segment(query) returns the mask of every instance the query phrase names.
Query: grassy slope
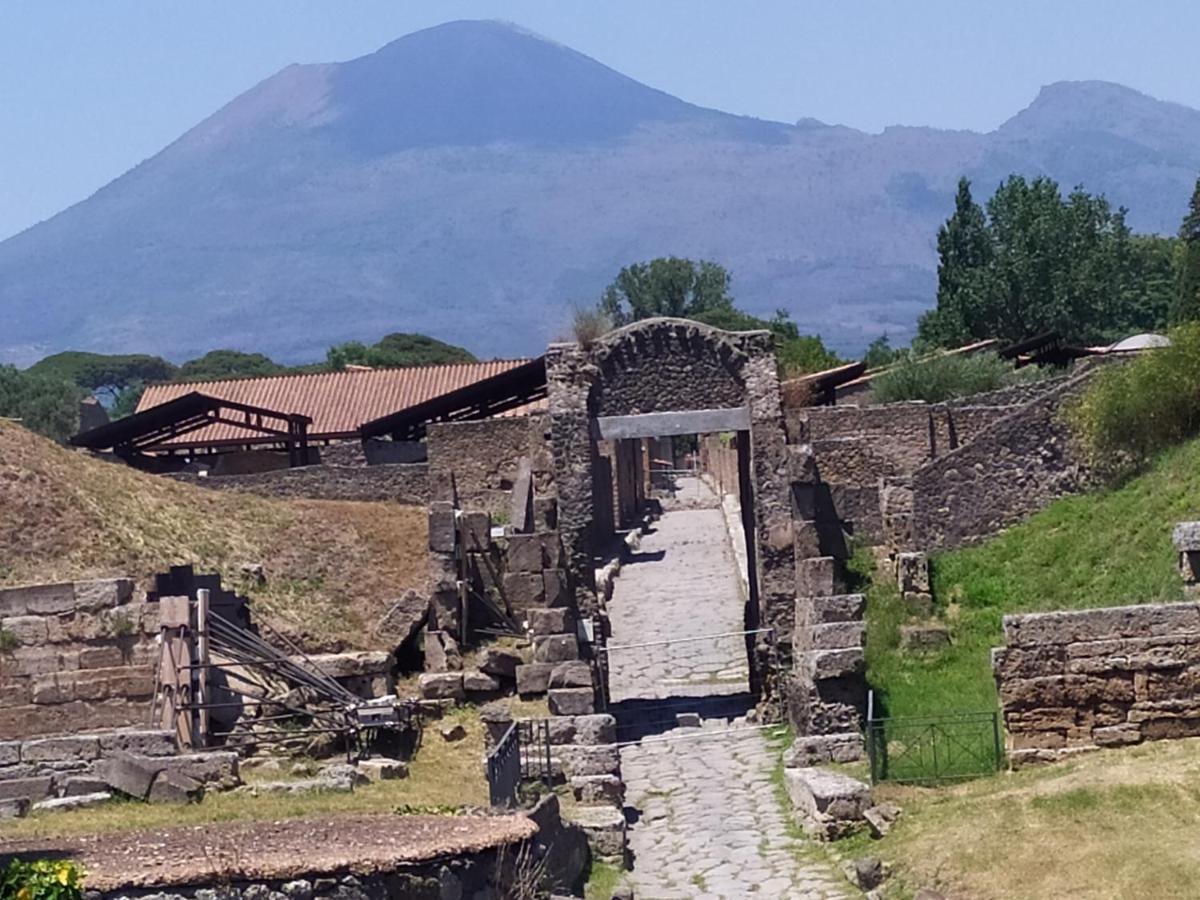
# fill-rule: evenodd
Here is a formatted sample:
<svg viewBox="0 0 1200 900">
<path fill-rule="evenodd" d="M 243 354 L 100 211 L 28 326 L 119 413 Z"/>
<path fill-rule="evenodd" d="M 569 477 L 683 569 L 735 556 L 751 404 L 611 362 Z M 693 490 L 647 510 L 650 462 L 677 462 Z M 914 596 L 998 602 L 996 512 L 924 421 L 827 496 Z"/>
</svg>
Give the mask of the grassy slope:
<svg viewBox="0 0 1200 900">
<path fill-rule="evenodd" d="M 380 503 L 280 500 L 192 487 L 61 448 L 12 423 L 0 419 L 0 585 L 128 575 L 148 587 L 152 575 L 174 564 L 193 563 L 199 571 L 216 571 L 251 598 L 257 613 L 316 647 L 371 646 L 370 630 L 389 603 L 407 588 L 422 586 L 427 576 L 426 518 L 419 508 Z M 265 587 L 240 582 L 242 565 L 260 562 L 267 576 Z"/>
<path fill-rule="evenodd" d="M 1019 897 L 1029 900 L 1145 898 L 1173 900 L 1200 896 L 1200 845 L 1192 837 L 1200 823 L 1200 738 L 1094 753 L 1062 763 L 989 777 L 958 786 L 933 789 L 887 785 L 876 788 L 877 799 L 897 801 L 905 812 L 890 834 L 877 842 L 862 834 L 838 845 L 844 856 L 877 855 L 893 864 L 895 874 L 884 890 L 887 898 L 911 898 L 920 887 L 933 887 L 956 899 L 997 900 Z"/>
<path fill-rule="evenodd" d="M 933 571 L 937 613 L 951 628 L 952 647 L 924 658 L 897 652 L 898 627 L 906 618 L 898 595 L 888 587 L 876 585 L 869 590 L 867 657 L 869 681 L 881 692 L 890 716 L 991 709 L 997 704 L 990 666 L 990 648 L 1001 644 L 1001 618 L 1006 613 L 1084 608 L 1182 599 L 1183 594 L 1170 537 L 1175 522 L 1200 518 L 1200 440 L 1166 452 L 1149 471 L 1117 488 L 1062 500 L 983 545 L 934 556 Z"/>
</svg>

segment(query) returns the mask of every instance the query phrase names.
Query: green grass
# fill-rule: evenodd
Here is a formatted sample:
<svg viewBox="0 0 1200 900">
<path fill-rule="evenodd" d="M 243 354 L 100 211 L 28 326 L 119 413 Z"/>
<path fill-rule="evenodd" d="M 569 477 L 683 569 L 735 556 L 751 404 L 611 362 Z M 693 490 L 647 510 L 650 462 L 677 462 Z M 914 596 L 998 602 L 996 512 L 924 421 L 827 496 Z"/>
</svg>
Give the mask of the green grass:
<svg viewBox="0 0 1200 900">
<path fill-rule="evenodd" d="M 950 628 L 952 644 L 943 651 L 917 656 L 898 652 L 899 627 L 910 619 L 894 584 L 867 585 L 867 677 L 886 716 L 908 716 L 995 709 L 997 701 L 990 663 L 990 648 L 1002 645 L 1001 620 L 1005 614 L 1181 600 L 1184 596 L 1170 535 L 1176 522 L 1200 518 L 1200 440 L 1167 451 L 1146 472 L 1116 487 L 1062 500 L 980 546 L 935 555 L 932 560 L 936 615 Z M 853 567 L 860 572 L 870 568 L 860 554 Z"/>
<path fill-rule="evenodd" d="M 623 870 L 615 864 L 602 860 L 595 859 L 591 863 L 587 882 L 585 886 L 585 900 L 610 900 L 623 874 Z"/>
</svg>

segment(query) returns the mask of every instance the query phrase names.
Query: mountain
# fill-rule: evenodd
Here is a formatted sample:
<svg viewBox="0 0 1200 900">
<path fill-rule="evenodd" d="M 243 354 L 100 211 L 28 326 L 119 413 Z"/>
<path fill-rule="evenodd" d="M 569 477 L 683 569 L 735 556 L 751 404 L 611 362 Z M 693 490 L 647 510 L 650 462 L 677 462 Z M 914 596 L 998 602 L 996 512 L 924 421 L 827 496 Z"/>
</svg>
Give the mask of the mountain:
<svg viewBox="0 0 1200 900">
<path fill-rule="evenodd" d="M 935 229 L 949 213 L 958 176 L 972 177 L 981 200 L 1010 172 L 1052 175 L 1066 187 L 1080 184 L 1130 208 L 1130 223 L 1139 230 L 1175 231 L 1200 168 L 1200 113 L 1104 82 L 1062 83 L 1045 87 L 1030 106 L 989 134 L 896 126 L 874 135 L 805 118 L 794 124 L 763 121 L 699 107 L 639 83 L 575 51 L 504 23 L 453 22 L 406 36 L 365 57 L 338 64 L 291 65 L 240 96 L 155 155 L 80 203 L 0 244 L 0 358 L 25 362 L 62 348 L 160 353 L 179 360 L 219 346 L 255 350 L 285 361 L 316 358 L 333 342 L 400 331 L 428 333 L 484 356 L 531 354 L 568 331 L 572 304 L 592 303 L 622 264 L 666 254 L 715 259 L 731 269 L 739 303 L 759 315 L 786 307 L 804 330 L 818 332 L 839 349 L 857 349 L 885 330 L 903 340 L 935 294 Z"/>
</svg>

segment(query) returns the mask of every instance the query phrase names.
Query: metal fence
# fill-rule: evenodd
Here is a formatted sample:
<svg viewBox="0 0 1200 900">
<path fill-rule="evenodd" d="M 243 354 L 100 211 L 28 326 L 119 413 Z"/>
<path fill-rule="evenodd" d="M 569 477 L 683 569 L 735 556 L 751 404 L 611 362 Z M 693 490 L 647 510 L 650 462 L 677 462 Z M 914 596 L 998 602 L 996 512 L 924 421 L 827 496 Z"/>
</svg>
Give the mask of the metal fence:
<svg viewBox="0 0 1200 900">
<path fill-rule="evenodd" d="M 518 789 L 522 774 L 521 757 L 521 749 L 518 723 L 513 723 L 487 757 L 486 766 L 491 807 L 512 807 L 516 805 Z"/>
<path fill-rule="evenodd" d="M 867 726 L 866 741 L 873 782 L 889 781 L 914 783 L 966 779 L 994 773 L 1004 765 L 999 713 L 994 711 L 940 716 L 869 719 Z"/>
<path fill-rule="evenodd" d="M 518 721 L 520 752 L 520 771 L 522 779 L 531 780 L 541 780 L 548 783 L 552 778 L 552 762 L 550 748 L 549 719 L 531 719 Z"/>
</svg>

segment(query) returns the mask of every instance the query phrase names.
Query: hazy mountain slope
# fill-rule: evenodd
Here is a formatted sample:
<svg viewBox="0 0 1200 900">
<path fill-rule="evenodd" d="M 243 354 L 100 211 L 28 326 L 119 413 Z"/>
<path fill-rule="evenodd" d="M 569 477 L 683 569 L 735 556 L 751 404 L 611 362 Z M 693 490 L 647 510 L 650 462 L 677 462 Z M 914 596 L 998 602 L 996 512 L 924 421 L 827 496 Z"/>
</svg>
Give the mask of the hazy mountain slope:
<svg viewBox="0 0 1200 900">
<path fill-rule="evenodd" d="M 1069 185 L 1080 182 L 1130 207 L 1136 227 L 1174 231 L 1200 166 L 1200 113 L 1109 84 L 1054 84 L 1023 111 L 990 135 L 895 127 L 876 136 L 802 119 L 795 127 L 702 109 L 640 84 L 569 49 L 497 22 L 458 22 L 419 32 L 346 64 L 292 65 L 243 94 L 156 155 L 78 205 L 0 244 L 0 358 L 26 359 L 59 349 L 150 350 L 178 358 L 222 345 L 258 350 L 284 360 L 316 356 L 331 342 L 398 331 L 429 333 L 485 356 L 531 353 L 568 328 L 571 303 L 592 302 L 621 264 L 668 253 L 717 259 L 733 270 L 737 297 L 753 312 L 789 308 L 804 329 L 819 331 L 840 347 L 857 347 L 884 330 L 903 337 L 933 297 L 935 228 L 948 212 L 956 179 L 964 173 L 977 178 L 983 196 L 1009 171 L 1047 172 Z"/>
</svg>

